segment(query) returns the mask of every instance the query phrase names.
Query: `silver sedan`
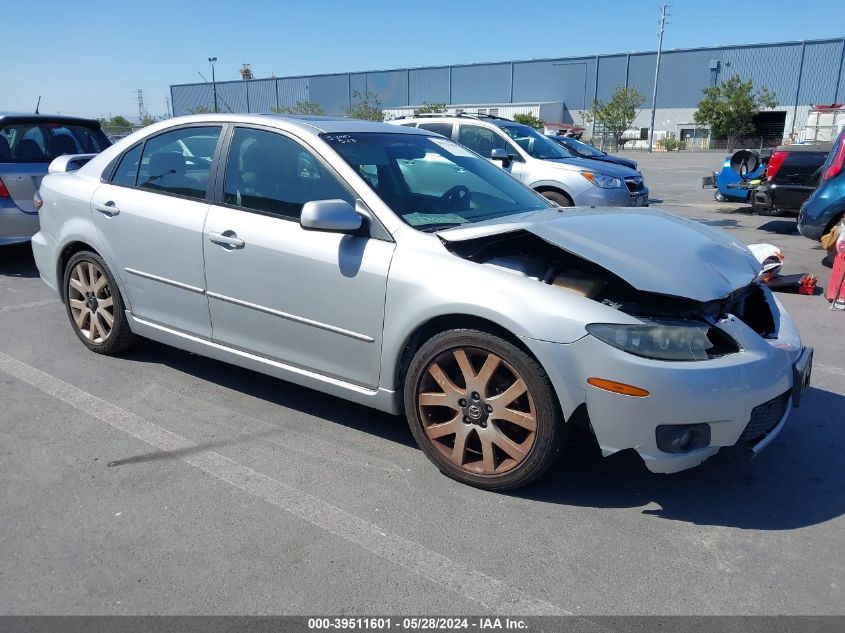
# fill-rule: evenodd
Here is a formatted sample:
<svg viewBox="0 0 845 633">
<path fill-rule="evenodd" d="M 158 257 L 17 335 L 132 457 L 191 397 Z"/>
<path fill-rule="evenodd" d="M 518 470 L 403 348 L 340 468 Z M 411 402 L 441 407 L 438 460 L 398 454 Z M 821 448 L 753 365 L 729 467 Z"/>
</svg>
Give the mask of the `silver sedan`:
<svg viewBox="0 0 845 633">
<path fill-rule="evenodd" d="M 35 203 L 40 209 L 40 230 L 31 241 L 41 277 L 63 299 L 73 331 L 95 353 L 119 353 L 141 336 L 258 371 L 395 414 L 405 413 L 416 441 L 442 472 L 467 484 L 503 491 L 534 480 L 553 462 L 570 427 L 581 422 L 593 431 L 605 455 L 634 448 L 653 472 L 673 472 L 698 464 L 724 447 L 740 443 L 759 451 L 777 435 L 809 381 L 812 350 L 804 347 L 787 311 L 757 278 L 761 268 L 748 249 L 721 231 L 656 210 L 559 208 L 465 147 L 426 131 L 350 120 L 238 115 L 198 115 L 161 122 L 125 138 L 77 171 L 46 176 Z"/>
</svg>

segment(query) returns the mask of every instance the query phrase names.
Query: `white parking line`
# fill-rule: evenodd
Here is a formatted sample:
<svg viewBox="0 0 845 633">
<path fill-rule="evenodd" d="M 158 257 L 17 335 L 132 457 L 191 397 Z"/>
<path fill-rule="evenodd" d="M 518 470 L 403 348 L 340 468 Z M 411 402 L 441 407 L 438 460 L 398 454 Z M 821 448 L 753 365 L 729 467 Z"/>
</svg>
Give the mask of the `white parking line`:
<svg viewBox="0 0 845 633">
<path fill-rule="evenodd" d="M 59 303 L 58 299 L 48 299 L 50 300 L 45 300 L 27 303 L 4 306 L 0 306 L 0 312 L 12 311 L 17 310 L 22 310 L 37 307 L 53 304 L 57 304 Z"/>
<path fill-rule="evenodd" d="M 501 581 L 473 569 L 398 535 L 385 532 L 379 527 L 307 493 L 297 490 L 282 482 L 211 450 L 202 449 L 196 443 L 5 354 L 0 351 L 0 370 L 85 413 L 162 451 L 179 451 L 179 459 L 222 481 L 278 507 L 322 529 L 359 546 L 389 562 L 397 564 L 449 589 L 456 591 L 497 613 L 520 615 L 573 615 L 552 604 L 525 594 Z"/>
<path fill-rule="evenodd" d="M 813 367 L 814 370 L 820 370 L 824 372 L 839 375 L 845 376 L 845 369 L 837 367 L 823 365 L 821 364 L 814 364 Z"/>
</svg>

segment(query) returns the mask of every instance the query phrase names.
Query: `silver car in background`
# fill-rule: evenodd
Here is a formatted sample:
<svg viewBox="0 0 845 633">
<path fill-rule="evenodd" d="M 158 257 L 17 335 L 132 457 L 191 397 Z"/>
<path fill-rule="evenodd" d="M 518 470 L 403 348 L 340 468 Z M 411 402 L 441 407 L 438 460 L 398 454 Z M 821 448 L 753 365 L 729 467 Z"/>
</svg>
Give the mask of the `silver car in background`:
<svg viewBox="0 0 845 633">
<path fill-rule="evenodd" d="M 63 300 L 73 332 L 94 353 L 118 353 L 143 336 L 396 414 L 405 414 L 417 443 L 444 474 L 471 485 L 503 491 L 529 483 L 551 465 L 573 423 L 592 429 L 605 455 L 634 448 L 653 472 L 673 472 L 698 464 L 724 447 L 739 443 L 760 451 L 777 435 L 808 384 L 812 357 L 783 306 L 757 278 L 761 267 L 749 250 L 723 231 L 652 209 L 561 209 L 462 145 L 425 130 L 341 119 L 218 114 L 183 117 L 157 123 L 118 142 L 75 172 L 47 175 L 38 194 L 41 228 L 31 241 L 40 276 Z"/>
<path fill-rule="evenodd" d="M 648 206 L 649 193 L 641 173 L 622 165 L 576 157 L 560 145 L 528 126 L 498 116 L 461 114 L 463 115 L 429 115 L 421 117 L 401 117 L 390 122 L 394 124 L 428 130 L 449 138 L 498 164 L 506 171 L 526 185 L 561 206 L 601 206 L 634 207 Z"/>
<path fill-rule="evenodd" d="M 61 168 L 68 170 L 78 168 L 94 155 L 111 144 L 102 132 L 98 121 L 57 115 L 0 113 L 0 246 L 28 241 L 38 229 L 38 214 L 33 201 L 33 197 L 51 162 L 59 156 L 74 155 L 74 159 Z"/>
</svg>

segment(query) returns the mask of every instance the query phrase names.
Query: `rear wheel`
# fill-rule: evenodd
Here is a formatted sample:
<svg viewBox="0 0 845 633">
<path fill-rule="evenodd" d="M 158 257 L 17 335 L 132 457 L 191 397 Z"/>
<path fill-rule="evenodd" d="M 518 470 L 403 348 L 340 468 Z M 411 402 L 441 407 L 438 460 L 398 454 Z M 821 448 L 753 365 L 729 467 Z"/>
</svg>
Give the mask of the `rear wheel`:
<svg viewBox="0 0 845 633">
<path fill-rule="evenodd" d="M 117 353 L 126 349 L 136 341 L 137 337 L 131 331 L 125 314 L 123 301 L 113 277 L 101 257 L 94 252 L 82 251 L 73 255 L 66 266 L 64 280 L 67 313 L 74 331 L 80 340 L 91 350 L 98 353 L 109 354 Z"/>
<path fill-rule="evenodd" d="M 719 202 L 726 202 L 728 199 L 717 190 L 714 193 L 714 199 Z"/>
<path fill-rule="evenodd" d="M 545 192 L 540 192 L 544 197 L 550 200 L 559 206 L 564 207 L 569 207 L 573 206 L 573 202 L 569 197 L 564 194 L 554 191 L 543 191 Z"/>
<path fill-rule="evenodd" d="M 522 486 L 536 479 L 553 463 L 563 441 L 564 431 L 552 386 L 545 372 L 533 358 L 507 341 L 488 333 L 472 330 L 452 330 L 437 335 L 425 343 L 417 352 L 410 364 L 404 391 L 406 412 L 412 432 L 419 446 L 444 474 L 464 483 L 491 490 L 507 490 Z"/>
</svg>

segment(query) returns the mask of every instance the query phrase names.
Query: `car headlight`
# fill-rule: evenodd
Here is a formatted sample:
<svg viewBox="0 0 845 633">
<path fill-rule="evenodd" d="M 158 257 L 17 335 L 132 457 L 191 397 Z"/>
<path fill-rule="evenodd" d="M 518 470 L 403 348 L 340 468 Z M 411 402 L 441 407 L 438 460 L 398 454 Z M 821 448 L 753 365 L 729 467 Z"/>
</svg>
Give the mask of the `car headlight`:
<svg viewBox="0 0 845 633">
<path fill-rule="evenodd" d="M 634 325 L 610 324 L 599 323 L 587 325 L 586 329 L 591 335 L 608 344 L 619 349 L 638 356 L 659 360 L 682 361 L 704 360 L 739 351 L 739 347 L 735 341 L 720 329 L 704 323 L 696 322 L 672 321 L 641 319 L 645 323 Z"/>
<path fill-rule="evenodd" d="M 621 179 L 604 174 L 588 171 L 580 171 L 581 175 L 597 186 L 603 188 L 618 188 L 623 186 L 623 183 Z"/>
</svg>

